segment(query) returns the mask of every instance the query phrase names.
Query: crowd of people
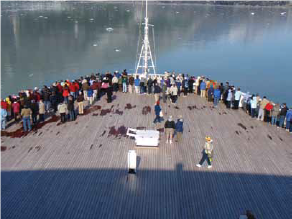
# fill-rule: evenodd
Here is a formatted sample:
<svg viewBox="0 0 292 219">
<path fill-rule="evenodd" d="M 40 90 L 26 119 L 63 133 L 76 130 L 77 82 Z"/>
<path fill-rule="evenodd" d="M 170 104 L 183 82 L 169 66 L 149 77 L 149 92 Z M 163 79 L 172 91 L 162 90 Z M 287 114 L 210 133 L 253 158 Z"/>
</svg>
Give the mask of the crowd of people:
<svg viewBox="0 0 292 219">
<path fill-rule="evenodd" d="M 220 102 L 224 103 L 227 109 L 232 109 L 237 110 L 241 108 L 253 118 L 269 123 L 280 128 L 286 128 L 287 131 L 292 132 L 292 108 L 289 109 L 285 103 L 281 104 L 272 102 L 265 97 L 261 98 L 258 94 L 254 95 L 247 93 L 243 93 L 240 89 L 233 86 L 228 83 L 224 84 L 202 76 L 192 76 L 167 72 L 163 75 L 151 76 L 147 78 L 140 75 L 129 75 L 125 69 L 122 73 L 116 71 L 112 75 L 109 71 L 104 74 L 97 73 L 71 81 L 67 80 L 58 81 L 48 86 L 44 85 L 42 89 L 36 88 L 32 90 L 21 90 L 18 95 L 11 95 L 6 98 L 1 100 L 1 129 L 6 129 L 6 122 L 14 119 L 17 123 L 22 118 L 24 131 L 31 131 L 31 126 L 44 121 L 49 114 L 59 112 L 62 123 L 70 120 L 74 121 L 77 116 L 75 109 L 75 102 L 77 102 L 79 115 L 83 115 L 84 101 L 88 101 L 91 105 L 103 95 L 107 94 L 107 101 L 111 103 L 113 92 L 134 93 L 141 95 L 154 95 L 156 105 L 154 110 L 156 116 L 154 122 L 160 123 L 163 117 L 161 108 L 159 104 L 161 100 L 165 103 L 169 100 L 171 104 L 177 105 L 178 98 L 194 94 L 206 99 L 213 104 L 215 109 Z M 171 138 L 168 142 L 172 142 Z"/>
<path fill-rule="evenodd" d="M 107 95 L 107 101 L 109 104 L 112 100 L 113 91 L 112 82 L 113 75 L 108 72 L 105 74 L 92 74 L 91 76 L 81 77 L 75 80 L 63 80 L 55 82 L 48 86 L 44 85 L 42 89 L 36 87 L 33 89 L 22 90 L 16 95 L 11 95 L 1 100 L 1 130 L 5 130 L 7 121 L 10 122 L 19 122 L 21 119 L 23 123 L 23 131 L 30 131 L 37 124 L 45 121 L 47 117 L 58 112 L 60 115 L 62 123 L 69 121 L 73 121 L 77 119 L 76 105 L 78 105 L 78 115 L 84 114 L 84 101 L 88 101 L 89 105 L 91 105 L 103 95 Z"/>
</svg>

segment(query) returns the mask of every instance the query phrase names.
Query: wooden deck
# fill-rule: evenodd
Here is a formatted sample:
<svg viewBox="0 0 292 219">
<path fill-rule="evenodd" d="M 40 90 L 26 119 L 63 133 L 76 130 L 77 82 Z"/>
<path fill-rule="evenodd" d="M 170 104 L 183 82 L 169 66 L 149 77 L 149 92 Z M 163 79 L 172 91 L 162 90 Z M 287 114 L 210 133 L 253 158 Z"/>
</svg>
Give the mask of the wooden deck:
<svg viewBox="0 0 292 219">
<path fill-rule="evenodd" d="M 154 129 L 154 96 L 118 93 L 116 98 L 110 105 L 103 99 L 95 104 L 103 107 L 87 115 L 78 117 L 76 121 L 61 125 L 57 122 L 48 123 L 39 130 L 21 138 L 1 137 L 2 145 L 8 147 L 1 153 L 2 175 L 1 200 L 2 218 L 63 218 L 171 218 L 231 218 L 237 218 L 249 208 L 257 218 L 272 219 L 290 218 L 292 211 L 291 186 L 292 174 L 291 161 L 292 135 L 283 130 L 252 119 L 241 110 L 227 110 L 223 105 L 216 109 L 210 108 L 211 104 L 197 96 L 192 95 L 179 99 L 179 109 L 163 104 L 162 107 L 165 115 L 173 115 L 175 119 L 182 114 L 184 118 L 184 141 L 180 144 L 165 144 L 164 135 L 161 135 L 161 142 L 158 150 L 150 149 L 136 149 L 133 140 L 124 136 L 125 127 Z M 201 159 L 201 153 L 205 135 L 210 135 L 214 141 L 214 160 L 212 169 L 207 169 L 205 164 L 201 169 L 194 166 Z M 127 152 L 135 147 L 138 157 L 137 175 L 128 175 L 127 170 Z M 151 112 L 143 116 L 142 111 L 145 106 L 151 106 Z M 125 109 L 126 104 L 136 105 L 135 109 Z M 9 131 L 19 128 L 19 124 L 9 128 Z M 105 113 L 109 113 L 101 117 L 101 109 Z"/>
</svg>

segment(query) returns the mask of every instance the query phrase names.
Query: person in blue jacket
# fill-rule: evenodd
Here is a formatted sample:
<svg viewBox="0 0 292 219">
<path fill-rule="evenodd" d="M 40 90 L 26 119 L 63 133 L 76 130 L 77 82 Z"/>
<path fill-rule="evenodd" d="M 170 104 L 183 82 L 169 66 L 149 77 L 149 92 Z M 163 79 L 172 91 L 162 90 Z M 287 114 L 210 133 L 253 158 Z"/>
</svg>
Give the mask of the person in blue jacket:
<svg viewBox="0 0 292 219">
<path fill-rule="evenodd" d="M 202 81 L 200 85 L 201 97 L 206 97 L 206 85 L 205 81 Z"/>
<path fill-rule="evenodd" d="M 183 119 L 181 115 L 180 114 L 179 118 L 176 123 L 175 128 L 176 133 L 177 137 L 177 142 L 181 142 L 182 141 L 183 127 Z"/>
<path fill-rule="evenodd" d="M 220 87 L 216 87 L 216 89 L 214 91 L 214 107 L 217 107 L 218 104 L 221 96 L 221 92 L 219 88 Z"/>
<path fill-rule="evenodd" d="M 291 128 L 292 124 L 291 125 L 292 121 L 292 107 L 287 111 L 286 118 L 286 131 L 291 132 L 292 132 L 292 126 Z"/>
<path fill-rule="evenodd" d="M 160 123 L 161 121 L 160 112 L 161 114 L 161 108 L 159 104 L 160 104 L 159 101 L 157 101 L 155 106 L 154 109 L 156 117 L 155 116 L 154 123 L 158 123 L 156 122 Z"/>
<path fill-rule="evenodd" d="M 137 74 L 135 81 L 134 79 L 135 91 L 137 94 L 140 94 L 140 80 L 138 75 Z"/>
<path fill-rule="evenodd" d="M 89 101 L 90 105 L 94 104 L 93 103 L 93 91 L 91 87 L 87 90 L 87 94 Z"/>
<path fill-rule="evenodd" d="M 6 126 L 6 121 L 7 111 L 4 109 L 3 108 L 1 104 L 0 106 L 0 131 L 3 130 L 5 130 Z"/>
</svg>

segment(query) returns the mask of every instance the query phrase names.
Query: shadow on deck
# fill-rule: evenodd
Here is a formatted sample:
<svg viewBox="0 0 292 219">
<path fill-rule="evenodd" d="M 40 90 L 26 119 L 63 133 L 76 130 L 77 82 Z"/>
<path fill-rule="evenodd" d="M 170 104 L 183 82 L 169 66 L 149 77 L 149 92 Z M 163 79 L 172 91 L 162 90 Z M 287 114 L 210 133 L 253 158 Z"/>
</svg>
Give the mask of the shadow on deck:
<svg viewBox="0 0 292 219">
<path fill-rule="evenodd" d="M 66 169 L 26 171 L 2 171 L 2 186 L 1 190 L 2 218 L 20 218 L 24 219 L 43 218 L 146 218 L 222 218 L 237 218 L 248 209 L 252 211 L 257 218 L 271 219 L 282 218 L 289 218 L 292 204 L 291 196 L 291 176 L 284 176 L 213 172 L 204 168 L 191 171 L 183 171 L 183 165 L 178 163 L 175 170 L 146 170 L 138 169 L 136 175 L 128 174 L 126 169 Z"/>
</svg>

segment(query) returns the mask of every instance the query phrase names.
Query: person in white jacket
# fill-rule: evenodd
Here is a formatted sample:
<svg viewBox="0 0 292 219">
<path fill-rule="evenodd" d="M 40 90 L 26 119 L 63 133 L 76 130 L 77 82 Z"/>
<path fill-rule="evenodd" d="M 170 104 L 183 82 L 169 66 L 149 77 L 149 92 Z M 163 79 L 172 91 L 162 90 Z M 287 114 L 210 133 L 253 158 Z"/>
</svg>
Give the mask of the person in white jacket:
<svg viewBox="0 0 292 219">
<path fill-rule="evenodd" d="M 174 82 L 169 90 L 169 92 L 171 96 L 171 100 L 173 104 L 175 104 L 177 100 L 178 90 L 178 89 L 175 83 Z"/>
</svg>

